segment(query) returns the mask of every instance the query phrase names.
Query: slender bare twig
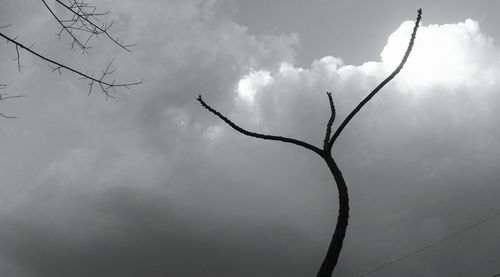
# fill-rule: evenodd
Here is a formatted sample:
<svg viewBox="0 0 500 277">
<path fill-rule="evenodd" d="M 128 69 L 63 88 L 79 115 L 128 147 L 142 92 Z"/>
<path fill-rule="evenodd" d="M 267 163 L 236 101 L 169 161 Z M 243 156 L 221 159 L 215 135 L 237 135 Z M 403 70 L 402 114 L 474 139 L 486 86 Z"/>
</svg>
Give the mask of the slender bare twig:
<svg viewBox="0 0 500 277">
<path fill-rule="evenodd" d="M 18 45 L 15 45 L 16 55 L 15 61 L 16 59 L 17 61 L 18 71 L 21 72 L 21 67 L 20 56 L 19 52 Z"/>
<path fill-rule="evenodd" d="M 95 13 L 95 7 L 92 7 L 92 11 L 84 11 L 82 7 L 85 7 L 84 2 L 78 3 L 74 0 L 71 6 L 65 4 L 59 0 L 54 0 L 58 3 L 72 13 L 75 16 L 69 21 L 73 23 L 78 22 L 80 27 L 66 27 L 70 28 L 91 33 L 91 37 L 89 39 L 94 35 L 104 34 L 106 36 L 114 43 L 128 52 L 132 51 L 130 48 L 138 44 L 125 44 L 118 39 L 120 38 L 114 38 L 110 35 L 108 31 L 113 23 L 108 24 L 104 23 L 105 24 L 101 27 L 98 26 L 88 18 L 93 18 L 97 20 L 96 16 L 104 15 L 109 13 L 101 13 L 99 14 Z"/>
<path fill-rule="evenodd" d="M 87 53 L 87 50 L 91 47 L 86 46 L 86 45 L 81 43 L 80 41 L 68 28 L 58 17 L 46 2 L 45 0 L 41 0 L 47 9 L 57 21 L 61 26 L 61 31 L 60 31 L 58 36 L 60 36 L 64 30 L 65 31 L 70 35 L 73 40 L 72 44 L 72 48 L 74 48 L 74 44 L 75 44 L 81 49 L 83 53 Z"/>
<path fill-rule="evenodd" d="M 12 98 L 20 98 L 29 97 L 26 95 L 10 95 L 10 96 L 7 94 L 2 93 L 1 95 L 0 93 L 0 101 L 1 101 Z"/>
<path fill-rule="evenodd" d="M 2 113 L 0 113 L 0 116 L 4 118 L 11 119 L 16 119 L 19 117 L 15 116 L 9 116 Z"/>
<path fill-rule="evenodd" d="M 421 19 L 422 9 L 418 9 L 418 14 L 413 30 L 409 44 L 405 53 L 400 63 L 394 71 L 384 80 L 367 96 L 357 105 L 340 125 L 332 137 L 329 143 L 330 150 L 335 141 L 340 134 L 353 117 L 358 113 L 361 108 L 373 98 L 373 96 L 379 92 L 381 88 L 382 88 L 398 74 L 401 70 L 406 62 L 413 47 L 416 36 L 417 31 Z"/>
<path fill-rule="evenodd" d="M 80 49 L 83 53 L 87 53 L 90 48 L 89 43 L 92 38 L 98 38 L 100 34 L 108 37 L 112 42 L 121 48 L 129 52 L 133 51 L 129 49 L 137 44 L 126 44 L 120 41 L 120 39 L 112 37 L 108 32 L 114 22 L 100 24 L 101 26 L 96 25 L 100 16 L 106 15 L 110 12 L 100 13 L 96 12 L 97 8 L 94 6 L 89 4 L 83 0 L 79 2 L 75 0 L 68 0 L 69 4 L 66 4 L 59 0 L 55 0 L 55 2 L 65 9 L 70 14 L 70 18 L 63 18 L 57 15 L 45 0 L 41 0 L 47 9 L 62 28 L 56 34 L 59 38 L 66 33 L 71 37 L 72 41 L 71 46 L 73 50 L 76 47 Z M 89 35 L 85 38 L 81 38 L 83 34 Z"/>
<path fill-rule="evenodd" d="M 90 91 L 91 92 L 94 84 L 97 84 L 100 88 L 102 93 L 106 95 L 106 97 L 113 97 L 111 93 L 115 91 L 116 88 L 122 87 L 127 89 L 131 86 L 137 85 L 142 83 L 142 80 L 140 81 L 128 83 L 117 83 L 113 80 L 109 82 L 105 79 L 115 71 L 110 69 L 111 65 L 111 61 L 108 65 L 103 73 L 99 77 L 95 77 L 92 75 L 87 74 L 67 66 L 46 57 L 45 56 L 34 51 L 13 39 L 7 36 L 0 32 L 0 37 L 5 38 L 8 42 L 12 42 L 15 46 L 20 48 L 30 53 L 35 56 L 48 62 L 54 66 L 53 71 L 55 70 L 60 71 L 60 69 L 65 69 L 74 73 L 80 76 L 80 79 L 87 80 L 89 81 Z"/>
<path fill-rule="evenodd" d="M 16 98 L 20 98 L 27 97 L 27 95 L 13 95 L 9 96 L 8 94 L 3 93 L 1 94 L 0 95 L 0 101 L 3 101 L 7 99 Z M 10 116 L 3 113 L 0 113 L 0 117 L 2 117 L 8 119 L 15 119 L 19 117 L 15 116 Z M 1 86 L 0 88 L 2 88 Z"/>
</svg>

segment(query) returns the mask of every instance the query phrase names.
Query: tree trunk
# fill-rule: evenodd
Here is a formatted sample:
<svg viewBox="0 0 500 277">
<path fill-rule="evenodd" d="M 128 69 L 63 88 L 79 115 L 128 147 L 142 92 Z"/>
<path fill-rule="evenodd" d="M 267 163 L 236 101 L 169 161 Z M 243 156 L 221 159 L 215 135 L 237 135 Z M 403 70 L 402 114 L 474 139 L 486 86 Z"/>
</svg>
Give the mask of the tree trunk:
<svg viewBox="0 0 500 277">
<path fill-rule="evenodd" d="M 345 236 L 348 224 L 349 212 L 349 203 L 348 192 L 346 184 L 342 174 L 339 168 L 331 156 L 326 156 L 325 160 L 333 175 L 338 189 L 339 197 L 339 210 L 338 217 L 334 233 L 327 252 L 317 275 L 317 277 L 331 277 L 338 260 Z"/>
</svg>

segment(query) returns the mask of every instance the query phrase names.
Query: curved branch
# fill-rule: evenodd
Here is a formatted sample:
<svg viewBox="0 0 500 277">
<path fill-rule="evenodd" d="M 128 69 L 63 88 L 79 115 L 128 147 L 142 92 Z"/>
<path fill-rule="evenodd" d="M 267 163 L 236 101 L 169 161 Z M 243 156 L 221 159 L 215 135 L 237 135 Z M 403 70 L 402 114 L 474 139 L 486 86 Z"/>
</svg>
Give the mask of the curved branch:
<svg viewBox="0 0 500 277">
<path fill-rule="evenodd" d="M 331 128 L 334 121 L 335 120 L 336 112 L 331 92 L 327 92 L 327 94 L 329 101 L 331 112 L 331 116 L 327 124 L 327 127 L 325 136 L 324 141 L 324 145 L 323 147 L 324 151 L 329 152 L 330 149 L 328 148 L 329 144 L 330 136 L 331 132 Z"/>
<path fill-rule="evenodd" d="M 203 100 L 200 94 L 197 99 L 203 107 L 218 117 L 230 126 L 235 130 L 247 136 L 268 140 L 280 141 L 282 142 L 291 143 L 308 149 L 313 151 L 322 157 L 323 157 L 323 151 L 320 149 L 312 145 L 302 141 L 290 138 L 278 136 L 268 135 L 252 132 L 251 132 L 240 127 L 223 115 L 216 110 L 211 107 L 203 101 Z"/>
<path fill-rule="evenodd" d="M 126 45 L 121 42 L 117 39 L 113 38 L 108 32 L 109 27 L 110 28 L 111 24 L 107 24 L 102 28 L 98 26 L 94 23 L 88 19 L 90 15 L 91 17 L 97 14 L 93 13 L 88 14 L 84 11 L 82 9 L 79 5 L 75 6 L 78 8 L 79 12 L 75 11 L 69 6 L 65 4 L 59 0 L 54 0 L 58 3 L 71 12 L 81 22 L 89 24 L 89 26 L 84 24 L 84 28 L 88 26 L 91 27 L 86 30 L 94 35 L 100 34 L 104 34 L 114 43 L 125 50 L 129 52 L 133 51 L 129 48 L 137 44 L 132 44 Z M 59 21 L 57 17 L 55 18 Z M 80 28 L 77 29 L 81 30 Z"/>
<path fill-rule="evenodd" d="M 8 94 L 4 93 L 0 93 L 0 101 L 3 101 L 7 99 L 14 98 L 18 98 L 29 97 L 26 95 L 15 95 L 9 96 Z M 10 116 L 3 113 L 0 113 L 0 117 L 2 117 L 8 119 L 16 119 L 19 117 L 15 116 Z M 5 87 L 5 85 L 0 85 L 0 89 Z"/>
<path fill-rule="evenodd" d="M 63 30 L 67 32 L 72 38 L 74 43 L 76 43 L 81 50 L 85 53 L 88 51 L 86 50 L 90 48 L 89 47 L 81 43 L 79 39 L 74 36 L 74 35 L 68 28 L 57 16 L 49 6 L 46 2 L 45 0 L 41 0 L 46 7 L 52 15 L 57 21 L 61 26 Z"/>
<path fill-rule="evenodd" d="M 84 73 L 62 64 L 46 57 L 34 51 L 13 39 L 7 36 L 0 32 L 0 37 L 5 38 L 8 42 L 12 42 L 16 46 L 27 51 L 33 55 L 38 57 L 56 66 L 53 70 L 59 70 L 62 68 L 72 72 L 78 75 L 83 79 L 89 80 L 89 86 L 90 88 L 89 95 L 92 90 L 94 84 L 100 87 L 101 91 L 108 97 L 113 97 L 111 94 L 115 88 L 122 87 L 128 88 L 131 86 L 137 85 L 142 83 L 142 80 L 140 81 L 129 83 L 115 83 L 115 81 L 105 81 L 104 78 L 108 77 L 114 71 L 110 69 L 111 63 L 109 63 L 106 69 L 99 78 Z"/>
<path fill-rule="evenodd" d="M 341 124 L 332 137 L 327 147 L 331 149 L 331 148 L 337 138 L 349 122 L 359 111 L 366 103 L 370 101 L 375 94 L 379 92 L 381 88 L 382 88 L 398 74 L 401 70 L 406 62 L 413 47 L 416 36 L 417 31 L 421 18 L 422 11 L 420 8 L 418 11 L 418 15 L 416 20 L 408 47 L 400 63 L 394 71 L 373 90 L 367 97 L 362 100 L 346 118 Z"/>
</svg>

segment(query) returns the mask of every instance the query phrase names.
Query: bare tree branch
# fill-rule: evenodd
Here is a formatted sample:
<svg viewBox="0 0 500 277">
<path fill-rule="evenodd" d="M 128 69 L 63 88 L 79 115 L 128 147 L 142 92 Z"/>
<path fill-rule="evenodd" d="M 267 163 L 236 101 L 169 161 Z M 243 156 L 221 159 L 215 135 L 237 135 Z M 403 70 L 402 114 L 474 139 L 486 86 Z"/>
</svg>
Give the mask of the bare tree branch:
<svg viewBox="0 0 500 277">
<path fill-rule="evenodd" d="M 27 97 L 27 95 L 14 95 L 10 96 L 7 94 L 4 93 L 0 94 L 0 101 L 4 101 L 5 99 L 16 98 L 20 98 Z M 14 119 L 19 118 L 16 116 L 12 116 L 6 115 L 2 113 L 0 113 L 0 117 L 2 117 L 8 119 Z M 0 89 L 6 87 L 4 86 L 0 86 Z"/>
<path fill-rule="evenodd" d="M 112 93 L 115 92 L 115 88 L 123 87 L 128 89 L 131 86 L 137 85 L 142 83 L 142 80 L 140 81 L 128 83 L 116 83 L 115 80 L 109 81 L 108 82 L 107 77 L 115 71 L 110 69 L 111 65 L 111 61 L 108 65 L 102 74 L 98 77 L 84 73 L 62 64 L 46 57 L 45 56 L 34 51 L 13 39 L 7 36 L 0 32 L 0 36 L 4 38 L 9 42 L 11 42 L 15 44 L 17 51 L 18 47 L 46 61 L 55 66 L 52 71 L 56 70 L 60 72 L 60 69 L 65 69 L 74 73 L 78 75 L 84 80 L 88 80 L 90 89 L 89 94 L 92 91 L 93 85 L 97 84 L 101 90 L 102 93 L 106 95 L 106 97 L 113 97 Z"/>
<path fill-rule="evenodd" d="M 2 113 L 0 113 L 0 116 L 7 119 L 16 119 L 19 117 L 15 116 L 9 116 Z"/>
<path fill-rule="evenodd" d="M 379 92 L 381 88 L 382 88 L 398 74 L 401 70 L 406 62 L 413 47 L 416 36 L 417 30 L 421 19 L 422 9 L 418 9 L 418 14 L 413 30 L 409 44 L 405 53 L 400 63 L 394 71 L 384 80 L 366 97 L 362 100 L 346 118 L 341 124 L 336 131 L 332 137 L 328 145 L 328 148 L 331 149 L 335 141 L 340 134 L 353 117 L 354 117 L 365 104 L 370 101 L 375 94 Z"/>
<path fill-rule="evenodd" d="M 65 31 L 70 35 L 73 40 L 72 44 L 72 48 L 74 48 L 74 44 L 75 44 L 81 49 L 83 53 L 87 53 L 87 49 L 91 48 L 80 42 L 80 41 L 73 33 L 57 16 L 49 6 L 46 2 L 45 0 L 41 0 L 48 10 L 61 26 L 61 30 L 58 35 L 59 36 L 61 35 L 63 31 Z"/>
<path fill-rule="evenodd" d="M 0 101 L 2 101 L 6 99 L 15 98 L 20 98 L 29 97 L 26 95 L 14 95 L 10 96 L 7 94 L 0 94 Z"/>
<path fill-rule="evenodd" d="M 97 38 L 101 35 L 104 35 L 109 38 L 112 42 L 128 52 L 133 51 L 129 49 L 137 44 L 125 44 L 118 39 L 120 38 L 113 38 L 108 31 L 114 23 L 104 23 L 99 26 L 94 21 L 99 21 L 98 17 L 109 14 L 109 12 L 101 13 L 96 12 L 97 8 L 94 6 L 89 4 L 83 0 L 79 2 L 75 0 L 68 0 L 69 4 L 66 4 L 59 0 L 54 1 L 64 8 L 71 15 L 69 18 L 65 19 L 60 18 L 50 7 L 45 0 L 41 0 L 47 9 L 52 15 L 61 27 L 60 31 L 56 34 L 60 38 L 65 32 L 71 37 L 72 41 L 71 46 L 73 50 L 76 46 L 84 53 L 88 53 L 91 47 L 88 44 L 93 37 Z M 87 37 L 82 39 L 78 33 L 84 33 L 88 35 Z"/>
<path fill-rule="evenodd" d="M 15 45 L 16 55 L 15 61 L 16 60 L 17 60 L 18 70 L 19 72 L 23 72 L 21 70 L 20 55 L 19 52 L 18 45 Z"/>
<path fill-rule="evenodd" d="M 197 99 L 201 104 L 205 108 L 217 116 L 234 129 L 239 132 L 247 136 L 268 140 L 280 141 L 282 142 L 291 143 L 308 149 L 313 151 L 322 157 L 324 152 L 320 149 L 312 145 L 302 141 L 290 138 L 278 136 L 262 134 L 248 131 L 240 127 L 227 118 L 204 102 L 200 94 Z"/>
<path fill-rule="evenodd" d="M 331 93 L 327 92 L 331 111 L 331 115 L 328 121 L 324 141 L 323 150 L 302 141 L 284 137 L 266 135 L 248 131 L 240 127 L 204 102 L 200 94 L 197 99 L 201 104 L 206 109 L 217 116 L 235 130 L 247 136 L 254 137 L 266 140 L 273 140 L 291 143 L 312 150 L 323 158 L 330 170 L 334 178 L 338 190 L 339 202 L 339 208 L 336 226 L 326 254 L 317 275 L 319 277 L 330 277 L 336 267 L 347 229 L 349 217 L 349 203 L 348 190 L 343 176 L 332 155 L 331 150 L 333 144 L 342 131 L 349 122 L 364 105 L 386 84 L 398 74 L 406 62 L 412 49 L 416 35 L 416 32 L 420 22 L 422 10 L 418 9 L 418 14 L 408 47 L 404 56 L 401 62 L 395 70 L 366 97 L 347 117 L 341 124 L 330 139 L 331 130 L 336 114 L 334 103 Z"/>
<path fill-rule="evenodd" d="M 94 18 L 97 20 L 97 16 L 108 14 L 109 13 L 101 13 L 99 14 L 95 13 L 96 8 L 92 6 L 92 11 L 84 11 L 83 7 L 90 7 L 84 2 L 79 3 L 74 0 L 71 6 L 65 4 L 59 0 L 54 0 L 58 3 L 65 8 L 75 16 L 71 20 L 67 20 L 73 24 L 65 28 L 67 29 L 71 28 L 72 29 L 89 32 L 92 35 L 88 38 L 89 40 L 92 36 L 96 36 L 103 34 L 108 37 L 111 41 L 126 51 L 131 52 L 130 48 L 138 44 L 125 44 L 119 41 L 119 38 L 113 38 L 108 32 L 112 24 L 104 23 L 102 27 L 98 26 L 88 18 Z M 77 27 L 71 26 L 78 23 Z"/>
<path fill-rule="evenodd" d="M 330 150 L 328 147 L 330 138 L 331 130 L 332 125 L 335 119 L 336 113 L 336 112 L 333 99 L 331 93 L 332 92 L 327 92 L 327 94 L 329 101 L 331 112 L 331 116 L 327 124 L 326 134 L 325 135 L 323 149 L 324 151 L 328 151 Z"/>
</svg>

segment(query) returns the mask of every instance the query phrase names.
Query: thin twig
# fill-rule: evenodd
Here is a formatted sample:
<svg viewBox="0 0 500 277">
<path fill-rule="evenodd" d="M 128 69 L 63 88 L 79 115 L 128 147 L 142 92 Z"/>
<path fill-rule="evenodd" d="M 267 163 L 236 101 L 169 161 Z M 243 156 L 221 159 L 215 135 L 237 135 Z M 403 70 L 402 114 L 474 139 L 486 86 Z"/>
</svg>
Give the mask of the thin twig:
<svg viewBox="0 0 500 277">
<path fill-rule="evenodd" d="M 76 43 L 83 53 L 87 53 L 87 50 L 90 48 L 87 46 L 82 44 L 79 39 L 75 37 L 75 36 L 58 17 L 49 6 L 46 2 L 45 0 L 41 0 L 46 7 L 53 16 L 61 26 L 62 28 L 61 32 L 58 34 L 61 34 L 62 30 L 65 30 L 72 38 L 73 39 L 72 46 Z"/>
<path fill-rule="evenodd" d="M 15 45 L 16 53 L 17 57 L 16 58 L 18 67 L 18 71 L 21 72 L 20 54 L 19 53 L 18 45 Z"/>
<path fill-rule="evenodd" d="M 82 25 L 88 30 L 86 31 L 95 35 L 100 34 L 104 34 L 113 42 L 120 47 L 129 52 L 133 51 L 129 48 L 137 44 L 132 44 L 126 45 L 120 42 L 118 38 L 116 39 L 111 36 L 108 32 L 108 29 L 111 27 L 112 23 L 108 25 L 105 24 L 102 28 L 98 26 L 87 18 L 91 15 L 96 18 L 94 13 L 87 13 L 82 10 L 81 5 L 75 5 L 78 8 L 79 12 L 75 11 L 72 7 L 68 6 L 59 0 L 54 0 L 75 15 L 74 16 L 92 26 L 94 28 L 90 28 L 85 24 Z M 80 28 L 74 28 L 76 29 L 83 30 Z M 102 13 L 97 15 L 103 15 Z M 103 13 L 106 14 L 108 13 Z M 76 0 L 75 3 L 76 4 Z"/>
<path fill-rule="evenodd" d="M 0 93 L 0 101 L 2 101 L 6 99 L 15 98 L 29 97 L 26 95 L 14 95 L 10 96 L 7 94 L 2 93 L 1 95 Z M 19 118 L 16 116 L 12 116 L 6 115 L 2 113 L 0 113 L 0 117 L 6 118 L 9 119 L 14 119 Z"/>
<path fill-rule="evenodd" d="M 2 101 L 6 99 L 15 98 L 20 98 L 29 97 L 26 95 L 14 95 L 10 96 L 7 94 L 0 94 L 0 101 Z"/>
<path fill-rule="evenodd" d="M 19 117 L 15 116 L 9 116 L 2 113 L 0 113 L 0 116 L 4 118 L 11 119 L 16 119 Z"/>
<path fill-rule="evenodd" d="M 110 62 L 101 76 L 97 79 L 92 76 L 79 71 L 48 58 L 34 51 L 13 39 L 7 36 L 0 32 L 0 36 L 4 38 L 8 41 L 14 43 L 18 47 L 25 50 L 34 55 L 56 66 L 60 71 L 61 67 L 82 77 L 79 79 L 86 79 L 90 81 L 90 84 L 99 84 L 102 93 L 103 93 L 108 97 L 114 97 L 109 93 L 115 90 L 115 88 L 122 87 L 129 89 L 130 86 L 141 84 L 144 81 L 140 81 L 129 83 L 115 83 L 115 80 L 109 81 L 105 81 L 105 77 L 109 75 L 114 72 L 114 70 L 110 70 L 111 62 Z"/>
</svg>

